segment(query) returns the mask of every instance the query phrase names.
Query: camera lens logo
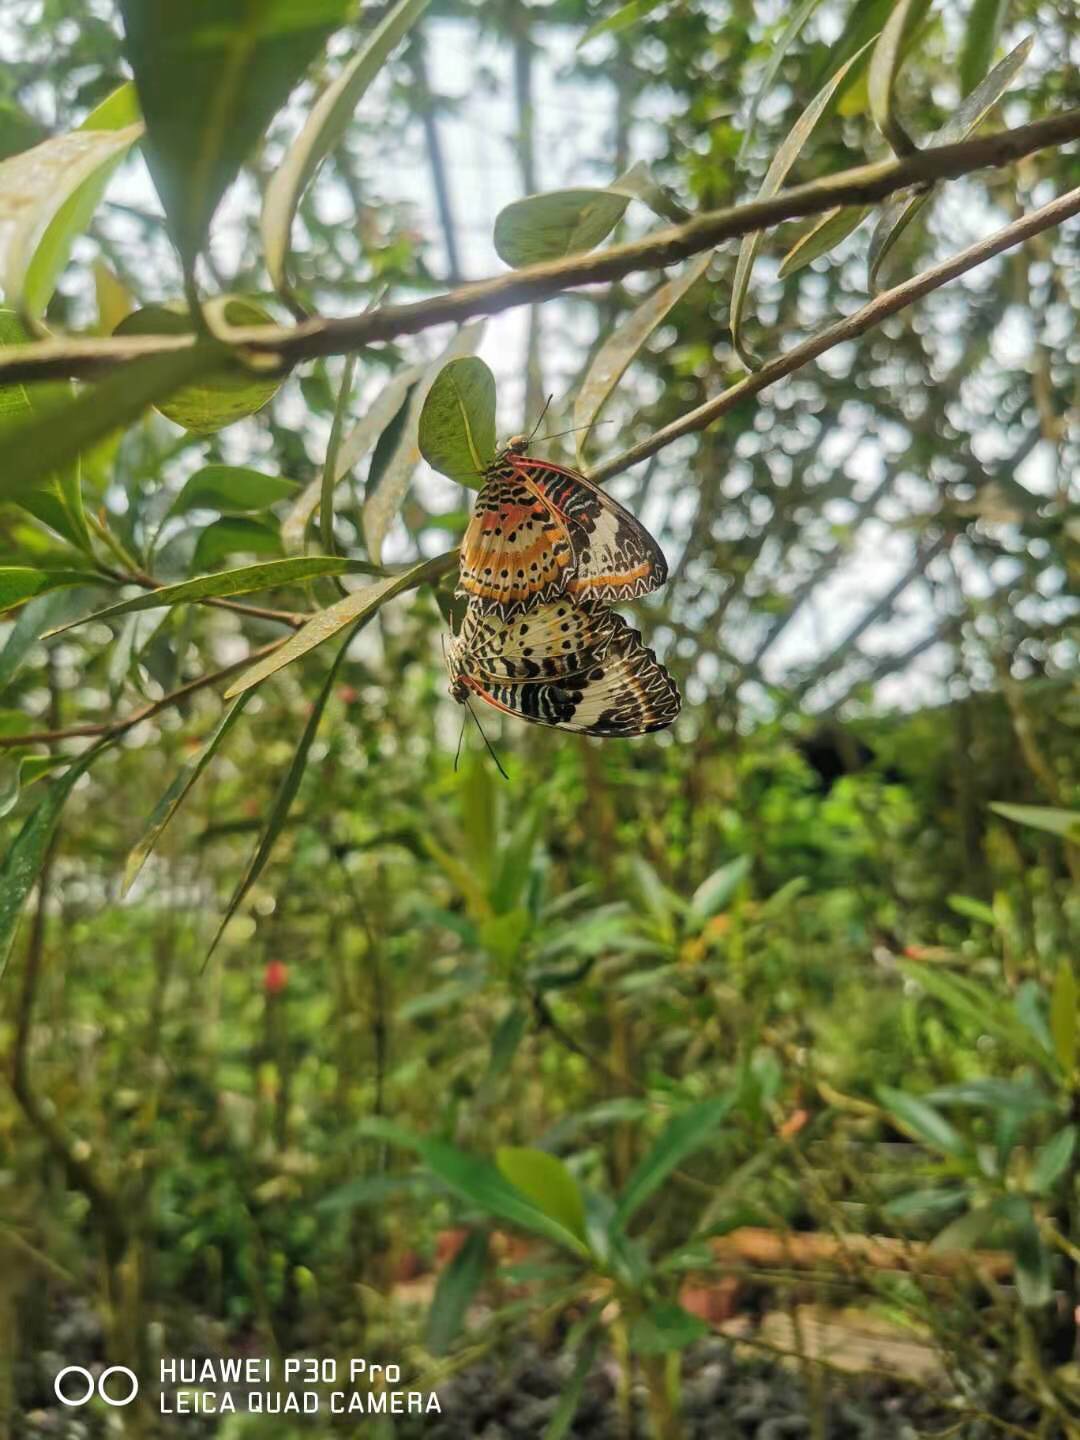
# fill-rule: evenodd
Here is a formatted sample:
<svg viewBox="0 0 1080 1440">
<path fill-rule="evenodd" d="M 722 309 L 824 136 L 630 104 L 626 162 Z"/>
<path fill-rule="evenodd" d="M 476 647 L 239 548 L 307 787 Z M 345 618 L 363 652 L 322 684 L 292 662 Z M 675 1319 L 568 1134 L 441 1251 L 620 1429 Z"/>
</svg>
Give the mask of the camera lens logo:
<svg viewBox="0 0 1080 1440">
<path fill-rule="evenodd" d="M 96 1380 L 88 1369 L 75 1365 L 64 1367 L 56 1376 L 54 1382 L 54 1392 L 62 1404 L 69 1407 L 80 1407 L 88 1403 L 95 1393 L 107 1404 L 114 1407 L 122 1407 L 131 1403 L 139 1392 L 139 1382 L 133 1371 L 127 1367 L 116 1365 L 106 1368 Z M 117 1374 L 126 1377 L 129 1385 L 128 1393 L 122 1398 L 115 1398 L 106 1392 L 105 1387 L 109 1377 Z M 69 1376 L 77 1378 L 64 1385 L 65 1378 Z M 82 1394 L 78 1393 L 80 1386 L 86 1386 Z"/>
</svg>

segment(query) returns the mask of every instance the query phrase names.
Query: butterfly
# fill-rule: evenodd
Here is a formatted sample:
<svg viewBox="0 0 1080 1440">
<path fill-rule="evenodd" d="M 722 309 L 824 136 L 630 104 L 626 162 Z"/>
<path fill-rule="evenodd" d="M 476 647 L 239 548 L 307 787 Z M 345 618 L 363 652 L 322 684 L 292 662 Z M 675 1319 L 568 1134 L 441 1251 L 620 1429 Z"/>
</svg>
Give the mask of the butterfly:
<svg viewBox="0 0 1080 1440">
<path fill-rule="evenodd" d="M 497 709 L 535 723 L 598 736 L 635 736 L 668 727 L 680 712 L 681 698 L 673 680 L 635 630 L 614 611 L 585 609 L 565 598 L 537 606 L 519 618 L 508 621 L 485 613 L 470 603 L 459 634 L 451 639 L 447 656 L 452 698 L 464 704 L 474 695 Z"/>
<path fill-rule="evenodd" d="M 513 437 L 488 469 L 461 547 L 459 593 L 473 598 L 481 608 L 508 617 L 564 594 L 583 602 L 615 605 L 648 593 L 666 583 L 667 562 L 655 540 L 629 512 L 579 472 L 526 455 L 527 437 Z"/>
</svg>

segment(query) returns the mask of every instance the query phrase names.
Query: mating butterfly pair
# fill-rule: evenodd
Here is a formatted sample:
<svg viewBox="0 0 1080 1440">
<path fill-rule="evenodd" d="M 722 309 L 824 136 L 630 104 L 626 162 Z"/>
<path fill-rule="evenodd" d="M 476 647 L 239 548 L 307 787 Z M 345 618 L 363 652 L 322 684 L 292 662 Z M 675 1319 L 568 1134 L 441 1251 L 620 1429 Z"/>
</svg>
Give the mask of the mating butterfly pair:
<svg viewBox="0 0 1080 1440">
<path fill-rule="evenodd" d="M 682 704 L 673 680 L 635 630 L 606 606 L 647 594 L 667 581 L 667 562 L 655 541 L 633 516 L 578 472 L 525 455 L 527 440 L 516 436 L 489 468 L 462 545 L 459 591 L 470 599 L 465 618 L 448 651 L 452 697 L 464 704 L 473 694 L 496 708 L 533 722 L 599 736 L 634 736 L 670 726 Z"/>
</svg>

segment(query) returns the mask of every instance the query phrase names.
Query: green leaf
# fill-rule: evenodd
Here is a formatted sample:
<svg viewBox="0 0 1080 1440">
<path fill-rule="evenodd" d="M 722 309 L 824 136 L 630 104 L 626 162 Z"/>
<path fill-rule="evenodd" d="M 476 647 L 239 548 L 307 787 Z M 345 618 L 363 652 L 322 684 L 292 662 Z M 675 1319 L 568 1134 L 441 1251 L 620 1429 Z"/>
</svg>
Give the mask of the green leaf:
<svg viewBox="0 0 1080 1440">
<path fill-rule="evenodd" d="M 790 249 L 781 262 L 778 273 L 779 279 L 784 279 L 800 270 L 839 245 L 841 241 L 856 230 L 870 212 L 871 207 L 865 206 L 835 207 L 813 222 L 811 226 Z"/>
<path fill-rule="evenodd" d="M 1054 1101 L 1032 1085 L 991 1078 L 964 1081 L 938 1088 L 923 1097 L 931 1105 L 951 1105 L 998 1110 L 1011 1109 L 1026 1113 L 1055 1108 Z"/>
<path fill-rule="evenodd" d="M 186 272 L 190 273 L 221 197 L 273 117 L 348 10 L 344 0 L 187 0 L 121 0 L 126 56 L 132 68 L 147 127 L 145 147 L 148 163 Z"/>
<path fill-rule="evenodd" d="M 33 318 L 43 315 L 69 257 L 74 238 L 85 230 L 102 199 L 110 177 L 142 130 L 134 86 L 128 81 L 107 97 L 86 118 L 75 133 L 79 135 L 91 132 L 101 135 L 99 164 L 72 191 L 47 197 L 51 208 L 59 198 L 63 201 L 39 236 L 19 275 L 20 266 L 6 266 L 3 287 L 5 294 L 26 315 Z"/>
<path fill-rule="evenodd" d="M 85 227 L 103 192 L 111 172 L 142 133 L 142 124 L 123 124 L 122 128 L 84 128 L 43 141 L 32 149 L 0 162 L 0 283 L 7 301 L 25 315 L 38 316 L 44 310 L 76 234 Z"/>
<path fill-rule="evenodd" d="M 1009 1226 L 1009 1244 L 1014 1256 L 1016 1285 L 1022 1304 L 1027 1308 L 1038 1308 L 1048 1303 L 1053 1297 L 1053 1280 L 1049 1252 L 1042 1239 L 1031 1204 L 1024 1196 L 1008 1195 L 994 1199 L 990 1208 Z"/>
<path fill-rule="evenodd" d="M 572 1374 L 563 1389 L 556 1409 L 542 1436 L 542 1440 L 565 1440 L 569 1434 L 580 1403 L 585 1384 L 592 1369 L 600 1341 L 600 1334 L 594 1326 L 582 1341 Z"/>
<path fill-rule="evenodd" d="M 167 826 L 226 737 L 245 706 L 251 692 L 247 692 L 227 709 L 218 724 L 197 755 L 182 766 L 170 785 L 156 804 L 139 839 L 129 853 L 125 866 L 120 895 L 126 894 Z"/>
<path fill-rule="evenodd" d="M 691 218 L 691 212 L 681 205 L 671 190 L 657 181 L 648 162 L 638 160 L 606 188 L 611 192 L 640 200 L 658 216 L 677 224 L 684 223 Z"/>
<path fill-rule="evenodd" d="M 709 1333 L 709 1326 L 674 1302 L 659 1302 L 652 1305 L 636 1318 L 630 1329 L 630 1345 L 633 1352 L 643 1355 L 660 1355 L 683 1349 Z"/>
<path fill-rule="evenodd" d="M 263 870 L 287 818 L 303 777 L 310 751 L 349 642 L 345 640 L 331 665 L 323 685 L 313 705 L 289 766 L 283 776 L 265 824 L 251 858 L 227 905 L 206 957 L 212 955 L 226 927 L 244 898 Z"/>
<path fill-rule="evenodd" d="M 399 439 L 374 488 L 370 487 L 363 507 L 362 525 L 369 556 L 375 564 L 381 563 L 382 543 L 400 509 L 412 477 L 420 461 L 419 432 L 420 417 L 429 392 L 442 370 L 444 363 L 473 352 L 482 339 L 484 324 L 464 326 L 410 392 Z"/>
<path fill-rule="evenodd" d="M 1023 985 L 1017 995 L 1016 1009 L 999 999 L 985 987 L 974 981 L 930 966 L 901 962 L 900 967 L 903 973 L 946 1006 L 953 1014 L 987 1030 L 1041 1065 L 1045 1065 L 1046 1052 L 1032 1027 L 1017 1012 L 1025 993 Z"/>
<path fill-rule="evenodd" d="M 433 1173 L 458 1196 L 487 1214 L 553 1241 L 579 1256 L 587 1255 L 586 1247 L 575 1233 L 535 1205 L 528 1197 L 508 1182 L 494 1166 L 443 1141 L 431 1140 L 380 1119 L 369 1119 L 361 1123 L 361 1133 L 398 1144 L 417 1153 Z"/>
<path fill-rule="evenodd" d="M 618 1202 L 615 1218 L 618 1225 L 625 1226 L 639 1208 L 684 1160 L 711 1141 L 717 1129 L 731 1108 L 732 1097 L 724 1096 L 692 1104 L 670 1119 L 631 1175 Z"/>
<path fill-rule="evenodd" d="M 282 477 L 265 474 L 250 468 L 221 465 L 208 465 L 197 471 L 185 484 L 169 508 L 168 516 L 182 515 L 196 509 L 211 509 L 223 514 L 254 512 L 268 508 L 276 502 L 293 497 L 298 489 L 297 483 Z"/>
<path fill-rule="evenodd" d="M 66 589 L 33 599 L 19 612 L 0 652 L 0 692 L 9 685 L 42 636 L 69 612 L 74 598 Z"/>
<path fill-rule="evenodd" d="M 1080 1049 L 1080 997 L 1071 962 L 1063 957 L 1059 964 L 1052 989 L 1049 1020 L 1055 1054 L 1066 1076 L 1071 1076 L 1076 1068 Z"/>
<path fill-rule="evenodd" d="M 534 195 L 512 202 L 500 211 L 495 221 L 494 242 L 496 252 L 505 263 L 515 268 L 542 261 L 558 259 L 595 248 L 615 227 L 625 212 L 631 197 L 612 189 L 587 189 L 581 188 Z"/>
<path fill-rule="evenodd" d="M 984 903 L 973 898 L 959 894 L 950 894 L 947 898 L 948 907 L 957 914 L 997 929 L 997 919 L 992 908 Z"/>
<path fill-rule="evenodd" d="M 970 8 L 960 62 L 960 77 L 962 89 L 967 93 L 986 75 L 998 43 L 1008 10 L 1009 0 L 974 0 Z"/>
<path fill-rule="evenodd" d="M 529 1015 L 523 1006 L 515 1004 L 505 1013 L 492 1035 L 490 1054 L 484 1083 L 490 1084 L 501 1076 L 510 1065 L 528 1029 Z"/>
<path fill-rule="evenodd" d="M 229 556 L 234 554 L 279 555 L 283 551 L 278 527 L 263 520 L 246 517 L 225 517 L 205 527 L 200 533 L 192 557 L 192 567 L 199 571 L 206 571 Z"/>
<path fill-rule="evenodd" d="M 713 251 L 708 251 L 692 260 L 682 273 L 660 286 L 624 320 L 599 348 L 576 395 L 573 414 L 573 426 L 579 433 L 576 444 L 581 457 L 588 432 L 628 367 L 657 328 L 697 281 L 707 272 Z"/>
<path fill-rule="evenodd" d="M 707 920 L 724 910 L 750 872 L 752 861 L 748 854 L 736 858 L 717 869 L 699 886 L 690 900 L 687 916 L 688 927 L 700 929 Z"/>
<path fill-rule="evenodd" d="M 496 1162 L 499 1170 L 508 1181 L 524 1194 L 542 1211 L 585 1242 L 585 1208 L 578 1183 L 563 1161 L 546 1151 L 528 1147 L 499 1147 L 496 1152 Z"/>
<path fill-rule="evenodd" d="M 902 1129 L 936 1150 L 955 1157 L 967 1157 L 969 1153 L 968 1143 L 943 1116 L 924 1100 L 888 1086 L 880 1085 L 875 1088 L 879 1100 Z"/>
<path fill-rule="evenodd" d="M 1008 804 L 995 802 L 990 804 L 990 809 L 1005 818 L 1023 825 L 1060 836 L 1074 843 L 1080 843 L 1080 812 L 1053 807 Z"/>
<path fill-rule="evenodd" d="M 168 419 L 195 434 L 212 434 L 259 411 L 274 397 L 282 382 L 281 376 L 257 374 L 233 358 L 194 384 L 184 385 L 155 407 Z M 181 304 L 150 305 L 133 312 L 122 321 L 115 332 L 118 336 L 185 335 L 194 333 L 194 327 L 186 309 Z M 261 306 L 244 297 L 218 297 L 205 306 L 208 318 L 220 325 L 238 327 L 274 325 L 273 317 Z"/>
<path fill-rule="evenodd" d="M 8 850 L 0 867 L 0 977 L 6 967 L 23 907 L 38 877 L 54 830 L 64 806 L 76 783 L 111 741 L 105 741 L 86 752 L 75 761 L 61 778 L 53 782 L 35 808 L 29 815 Z"/>
<path fill-rule="evenodd" d="M 751 102 L 737 159 L 740 164 L 744 163 L 754 139 L 758 111 L 763 100 L 770 93 L 774 81 L 787 52 L 818 5 L 821 0 L 803 0 L 788 17 L 781 33 L 769 47 L 769 57 L 759 85 Z"/>
<path fill-rule="evenodd" d="M 274 172 L 268 185 L 262 212 L 261 225 L 266 264 L 276 290 L 289 293 L 286 270 L 292 225 L 301 197 L 325 158 L 341 140 L 358 104 L 389 57 L 425 10 L 428 0 L 399 0 L 374 29 L 367 41 L 316 101 L 301 131 Z"/>
<path fill-rule="evenodd" d="M 461 1332 L 467 1310 L 484 1277 L 488 1258 L 488 1234 L 484 1231 L 472 1231 L 453 1260 L 440 1275 L 427 1317 L 424 1346 L 431 1355 L 445 1355 Z"/>
<path fill-rule="evenodd" d="M 1049 1194 L 1058 1179 L 1068 1172 L 1076 1146 L 1078 1132 L 1076 1125 L 1066 1125 L 1038 1150 L 1029 1176 L 1031 1188 L 1041 1195 Z"/>
<path fill-rule="evenodd" d="M 0 612 L 10 609 L 35 595 L 58 588 L 79 585 L 99 585 L 103 583 L 102 577 L 92 571 L 48 570 L 9 566 L 0 568 Z"/>
<path fill-rule="evenodd" d="M 600 35 L 619 33 L 637 24 L 668 0 L 630 0 L 627 4 L 620 7 L 610 15 L 592 25 L 578 43 L 578 50 Z"/>
<path fill-rule="evenodd" d="M 100 440 L 139 417 L 149 405 L 161 402 L 196 377 L 220 366 L 223 347 L 209 340 L 183 350 L 147 357 L 119 369 L 99 384 L 86 388 L 75 398 L 9 430 L 5 435 L 5 463 L 0 478 L 0 498 L 24 503 L 34 487 Z"/>
<path fill-rule="evenodd" d="M 966 1201 L 968 1192 L 961 1188 L 946 1189 L 926 1189 L 908 1192 L 892 1199 L 883 1207 L 883 1214 L 892 1219 L 899 1220 L 932 1218 L 955 1209 Z"/>
<path fill-rule="evenodd" d="M 0 817 L 4 817 L 12 811 L 26 788 L 53 770 L 70 762 L 70 757 L 62 754 L 46 755 L 34 754 L 8 749 L 5 762 L 6 772 L 0 780 Z"/>
<path fill-rule="evenodd" d="M 85 554 L 92 549 L 83 509 L 78 458 L 73 456 L 49 478 L 46 484 L 21 495 L 15 502 Z M 70 403 L 74 393 L 71 385 L 66 382 L 49 383 L 29 387 L 19 384 L 0 387 L 0 441 L 5 442 L 13 429 L 37 416 L 44 416 Z M 32 338 L 18 317 L 11 310 L 0 310 L 0 346 L 22 345 Z"/>
<path fill-rule="evenodd" d="M 861 50 L 843 65 L 826 83 L 802 113 L 781 145 L 769 167 L 756 198 L 760 200 L 769 198 L 777 193 L 845 76 L 861 55 Z M 754 262 L 762 241 L 761 231 L 742 238 L 733 281 L 730 322 L 734 348 L 749 370 L 755 368 L 761 362 L 746 345 L 743 336 L 744 309 Z"/>
<path fill-rule="evenodd" d="M 494 376 L 483 360 L 470 356 L 450 361 L 440 370 L 423 402 L 418 424 L 418 442 L 421 455 L 434 470 L 461 484 L 477 489 L 482 485 L 484 472 L 496 455 L 495 415 L 496 393 Z"/>
<path fill-rule="evenodd" d="M 50 633 L 59 634 L 77 625 L 106 620 L 124 614 L 206 599 L 228 597 L 305 581 L 322 576 L 340 574 L 350 569 L 350 561 L 339 557 L 310 556 L 290 558 L 243 567 L 212 575 L 204 575 L 146 592 L 60 626 Z"/>
<path fill-rule="evenodd" d="M 1034 40 L 1030 37 L 1022 42 L 967 96 L 945 124 L 927 140 L 927 145 L 934 146 L 956 143 L 969 135 L 1004 94 L 1026 60 Z M 871 236 L 868 253 L 868 286 L 876 291 L 882 267 L 898 240 L 932 198 L 934 191 L 925 189 L 914 194 L 904 192 L 887 200 L 882 208 Z"/>
<path fill-rule="evenodd" d="M 456 550 L 421 563 L 402 573 L 377 582 L 350 594 L 309 621 L 279 649 L 244 673 L 226 692 L 226 699 L 240 694 L 323 643 L 348 625 L 367 621 L 388 601 L 398 595 L 436 578 L 445 572 L 456 555 Z"/>
<path fill-rule="evenodd" d="M 339 454 L 342 440 L 342 431 L 351 401 L 357 360 L 355 354 L 345 357 L 340 385 L 334 409 L 332 424 L 321 477 L 319 510 L 320 522 L 320 540 L 324 552 L 330 554 L 336 553 L 334 530 L 334 498 L 338 477 Z"/>
<path fill-rule="evenodd" d="M 911 154 L 916 148 L 899 121 L 895 111 L 895 84 L 910 40 L 929 6 L 929 0 L 898 0 L 887 20 L 871 56 L 868 74 L 868 90 L 871 115 L 877 127 L 897 156 Z"/>
</svg>

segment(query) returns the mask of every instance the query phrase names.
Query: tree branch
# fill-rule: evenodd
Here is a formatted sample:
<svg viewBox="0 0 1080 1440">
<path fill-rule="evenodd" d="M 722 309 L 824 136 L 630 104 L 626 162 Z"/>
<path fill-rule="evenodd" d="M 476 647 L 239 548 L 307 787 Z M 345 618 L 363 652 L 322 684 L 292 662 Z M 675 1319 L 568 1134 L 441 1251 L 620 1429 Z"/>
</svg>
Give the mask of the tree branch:
<svg viewBox="0 0 1080 1440">
<path fill-rule="evenodd" d="M 985 167 L 1002 167 L 1039 150 L 1080 139 L 1080 108 L 1026 125 L 946 146 L 930 147 L 915 154 L 864 165 L 785 190 L 772 197 L 704 214 L 686 223 L 656 231 L 627 244 L 532 265 L 423 300 L 336 319 L 313 319 L 293 327 L 250 327 L 231 329 L 224 338 L 245 348 L 255 360 L 288 368 L 303 360 L 355 351 L 368 345 L 551 298 L 568 289 L 620 279 L 636 271 L 666 267 L 724 242 L 793 219 L 821 213 L 839 205 L 872 204 L 900 190 L 965 175 Z M 0 384 L 64 377 L 87 378 L 128 362 L 193 346 L 193 335 L 52 341 L 9 348 L 0 360 Z"/>
<path fill-rule="evenodd" d="M 877 296 L 848 317 L 764 364 L 760 369 L 652 435 L 595 468 L 590 477 L 599 484 L 651 456 L 681 437 L 705 429 L 748 397 L 753 396 L 838 345 L 861 336 L 887 318 L 992 257 L 1080 213 L 1080 191 L 1079 187 L 973 244 L 946 261 Z"/>
</svg>

